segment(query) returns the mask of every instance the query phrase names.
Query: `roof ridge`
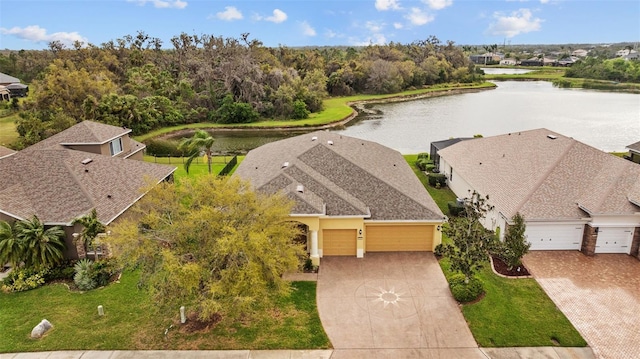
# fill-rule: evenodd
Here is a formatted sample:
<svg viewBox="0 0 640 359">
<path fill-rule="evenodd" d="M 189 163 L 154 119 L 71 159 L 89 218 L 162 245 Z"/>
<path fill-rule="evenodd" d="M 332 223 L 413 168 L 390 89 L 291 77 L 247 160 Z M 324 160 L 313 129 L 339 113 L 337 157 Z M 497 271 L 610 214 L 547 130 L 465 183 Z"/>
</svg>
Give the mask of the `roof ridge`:
<svg viewBox="0 0 640 359">
<path fill-rule="evenodd" d="M 529 200 L 533 195 L 547 179 L 550 173 L 556 169 L 559 164 L 565 157 L 568 152 L 575 147 L 578 142 L 570 137 L 571 144 L 565 148 L 565 150 L 558 156 L 556 160 L 549 168 L 540 178 L 535 184 L 529 192 L 517 206 L 515 206 L 515 213 L 511 214 L 512 216 L 519 212 L 522 208 Z"/>
<path fill-rule="evenodd" d="M 323 144 L 318 144 L 329 150 L 336 155 L 349 163 L 355 167 L 358 168 L 371 176 L 376 180 L 380 181 L 394 190 L 398 194 L 412 202 L 416 204 L 420 207 L 428 211 L 429 214 L 435 217 L 441 217 L 439 215 L 413 198 L 407 195 L 393 185 L 382 179 L 378 176 L 363 168 L 357 164 L 328 147 Z M 361 199 L 354 196 L 349 193 L 352 196 L 358 199 L 360 202 L 364 203 Z M 375 146 L 376 145 L 386 147 L 377 143 L 373 142 Z M 340 188 L 344 191 L 348 193 L 349 192 L 336 184 Z M 370 207 L 365 204 L 366 208 Z M 314 146 L 313 148 L 318 146 Z M 303 153 L 301 156 L 305 154 Z M 330 182 L 334 183 L 333 181 Z"/>
<path fill-rule="evenodd" d="M 66 161 L 68 152 L 65 151 L 76 151 L 71 149 L 65 149 L 56 150 L 64 153 L 62 161 L 65 168 L 71 176 L 78 187 L 82 192 L 84 197 L 91 203 L 91 207 L 90 210 L 97 207 L 96 203 L 94 199 L 86 190 L 79 179 L 74 172 L 69 166 Z M 77 151 L 78 152 L 84 152 L 82 151 Z"/>
</svg>

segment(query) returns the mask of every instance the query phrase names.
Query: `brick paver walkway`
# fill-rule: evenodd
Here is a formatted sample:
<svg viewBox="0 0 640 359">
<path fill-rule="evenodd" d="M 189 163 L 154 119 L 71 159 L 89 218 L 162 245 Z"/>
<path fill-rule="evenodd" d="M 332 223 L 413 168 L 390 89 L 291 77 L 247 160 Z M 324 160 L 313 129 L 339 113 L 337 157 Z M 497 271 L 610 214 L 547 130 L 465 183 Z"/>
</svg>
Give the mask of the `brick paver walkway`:
<svg viewBox="0 0 640 359">
<path fill-rule="evenodd" d="M 534 251 L 525 256 L 524 263 L 550 297 L 567 317 L 593 349 L 597 357 L 615 359 L 640 358 L 640 265 L 640 261 L 633 257 L 623 254 L 599 254 L 592 257 L 586 256 L 577 251 Z"/>
</svg>

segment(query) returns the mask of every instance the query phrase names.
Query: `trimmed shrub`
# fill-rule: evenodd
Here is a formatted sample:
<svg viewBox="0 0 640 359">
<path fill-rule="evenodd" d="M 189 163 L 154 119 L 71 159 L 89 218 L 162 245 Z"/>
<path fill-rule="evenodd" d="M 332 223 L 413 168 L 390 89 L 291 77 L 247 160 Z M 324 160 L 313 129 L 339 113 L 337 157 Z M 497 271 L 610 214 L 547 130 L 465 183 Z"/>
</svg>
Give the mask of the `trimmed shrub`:
<svg viewBox="0 0 640 359">
<path fill-rule="evenodd" d="M 442 244 L 438 244 L 434 249 L 434 255 L 440 257 L 444 256 L 443 255 L 443 246 Z"/>
<path fill-rule="evenodd" d="M 442 187 L 446 185 L 446 177 L 444 174 L 436 173 L 430 173 L 428 176 L 429 184 L 434 187 L 437 187 L 439 183 Z"/>
<path fill-rule="evenodd" d="M 45 274 L 48 270 L 46 269 L 39 271 L 29 268 L 15 268 L 2 282 L 2 290 L 5 292 L 18 292 L 25 291 L 37 288 L 41 286 L 45 283 Z"/>
<path fill-rule="evenodd" d="M 46 272 L 44 277 L 46 282 L 49 282 L 57 280 L 72 280 L 75 274 L 75 270 L 73 264 L 69 261 L 65 261 L 59 265 L 50 269 Z"/>
<path fill-rule="evenodd" d="M 425 166 L 425 171 L 426 171 L 430 173 L 434 172 L 435 166 L 434 164 L 430 163 Z"/>
<path fill-rule="evenodd" d="M 470 278 L 468 283 L 465 283 L 465 276 L 462 274 L 453 274 L 449 279 L 449 284 L 451 292 L 453 296 L 458 302 L 462 303 L 466 303 L 474 300 L 478 298 L 483 292 L 483 287 L 481 281 L 474 277 Z"/>
<path fill-rule="evenodd" d="M 185 155 L 183 151 L 179 150 L 178 147 L 179 143 L 175 141 L 165 140 L 151 140 L 146 143 L 146 154 L 161 157 L 182 157 Z"/>
<path fill-rule="evenodd" d="M 447 204 L 449 212 L 450 215 L 458 217 L 456 216 L 458 216 L 463 212 L 465 208 L 464 205 L 461 205 L 456 202 L 452 201 L 449 201 Z"/>
<path fill-rule="evenodd" d="M 420 153 L 417 155 L 417 159 L 419 159 L 417 160 L 424 159 L 428 160 L 429 158 L 429 153 L 423 152 L 424 153 Z"/>
</svg>

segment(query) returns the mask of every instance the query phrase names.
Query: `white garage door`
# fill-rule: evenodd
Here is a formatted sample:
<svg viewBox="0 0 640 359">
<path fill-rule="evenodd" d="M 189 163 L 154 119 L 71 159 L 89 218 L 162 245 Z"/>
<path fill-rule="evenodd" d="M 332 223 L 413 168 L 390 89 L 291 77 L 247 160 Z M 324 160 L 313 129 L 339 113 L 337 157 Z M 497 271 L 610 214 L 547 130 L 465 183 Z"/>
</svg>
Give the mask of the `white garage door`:
<svg viewBox="0 0 640 359">
<path fill-rule="evenodd" d="M 531 243 L 530 250 L 580 250 L 582 241 L 583 230 L 584 226 L 577 224 L 570 225 L 562 224 L 546 224 L 535 225 L 527 224 L 525 233 L 529 242 Z"/>
<path fill-rule="evenodd" d="M 629 253 L 633 235 L 634 228 L 629 227 L 615 228 L 599 227 L 595 251 L 595 253 Z"/>
</svg>

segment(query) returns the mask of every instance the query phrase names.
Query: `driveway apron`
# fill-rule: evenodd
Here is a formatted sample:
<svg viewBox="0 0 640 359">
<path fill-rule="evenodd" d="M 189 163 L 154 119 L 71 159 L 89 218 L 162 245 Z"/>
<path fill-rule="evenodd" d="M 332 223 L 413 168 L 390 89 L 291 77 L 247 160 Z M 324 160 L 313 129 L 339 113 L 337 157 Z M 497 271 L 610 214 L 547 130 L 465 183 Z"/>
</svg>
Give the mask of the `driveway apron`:
<svg viewBox="0 0 640 359">
<path fill-rule="evenodd" d="M 525 256 L 524 263 L 549 296 L 577 329 L 592 348 L 597 357 L 617 359 L 632 358 L 640 358 L 640 286 L 637 281 L 640 276 L 640 263 L 636 258 L 623 254 L 600 254 L 590 257 L 576 251 L 533 251 Z"/>
<path fill-rule="evenodd" d="M 467 350 L 477 346 L 455 300 L 451 297 L 445 277 L 432 253 L 404 252 L 388 253 L 367 253 L 365 258 L 339 257 L 323 257 L 318 277 L 317 298 L 319 314 L 325 330 L 335 349 L 418 349 L 422 348 Z"/>
</svg>

